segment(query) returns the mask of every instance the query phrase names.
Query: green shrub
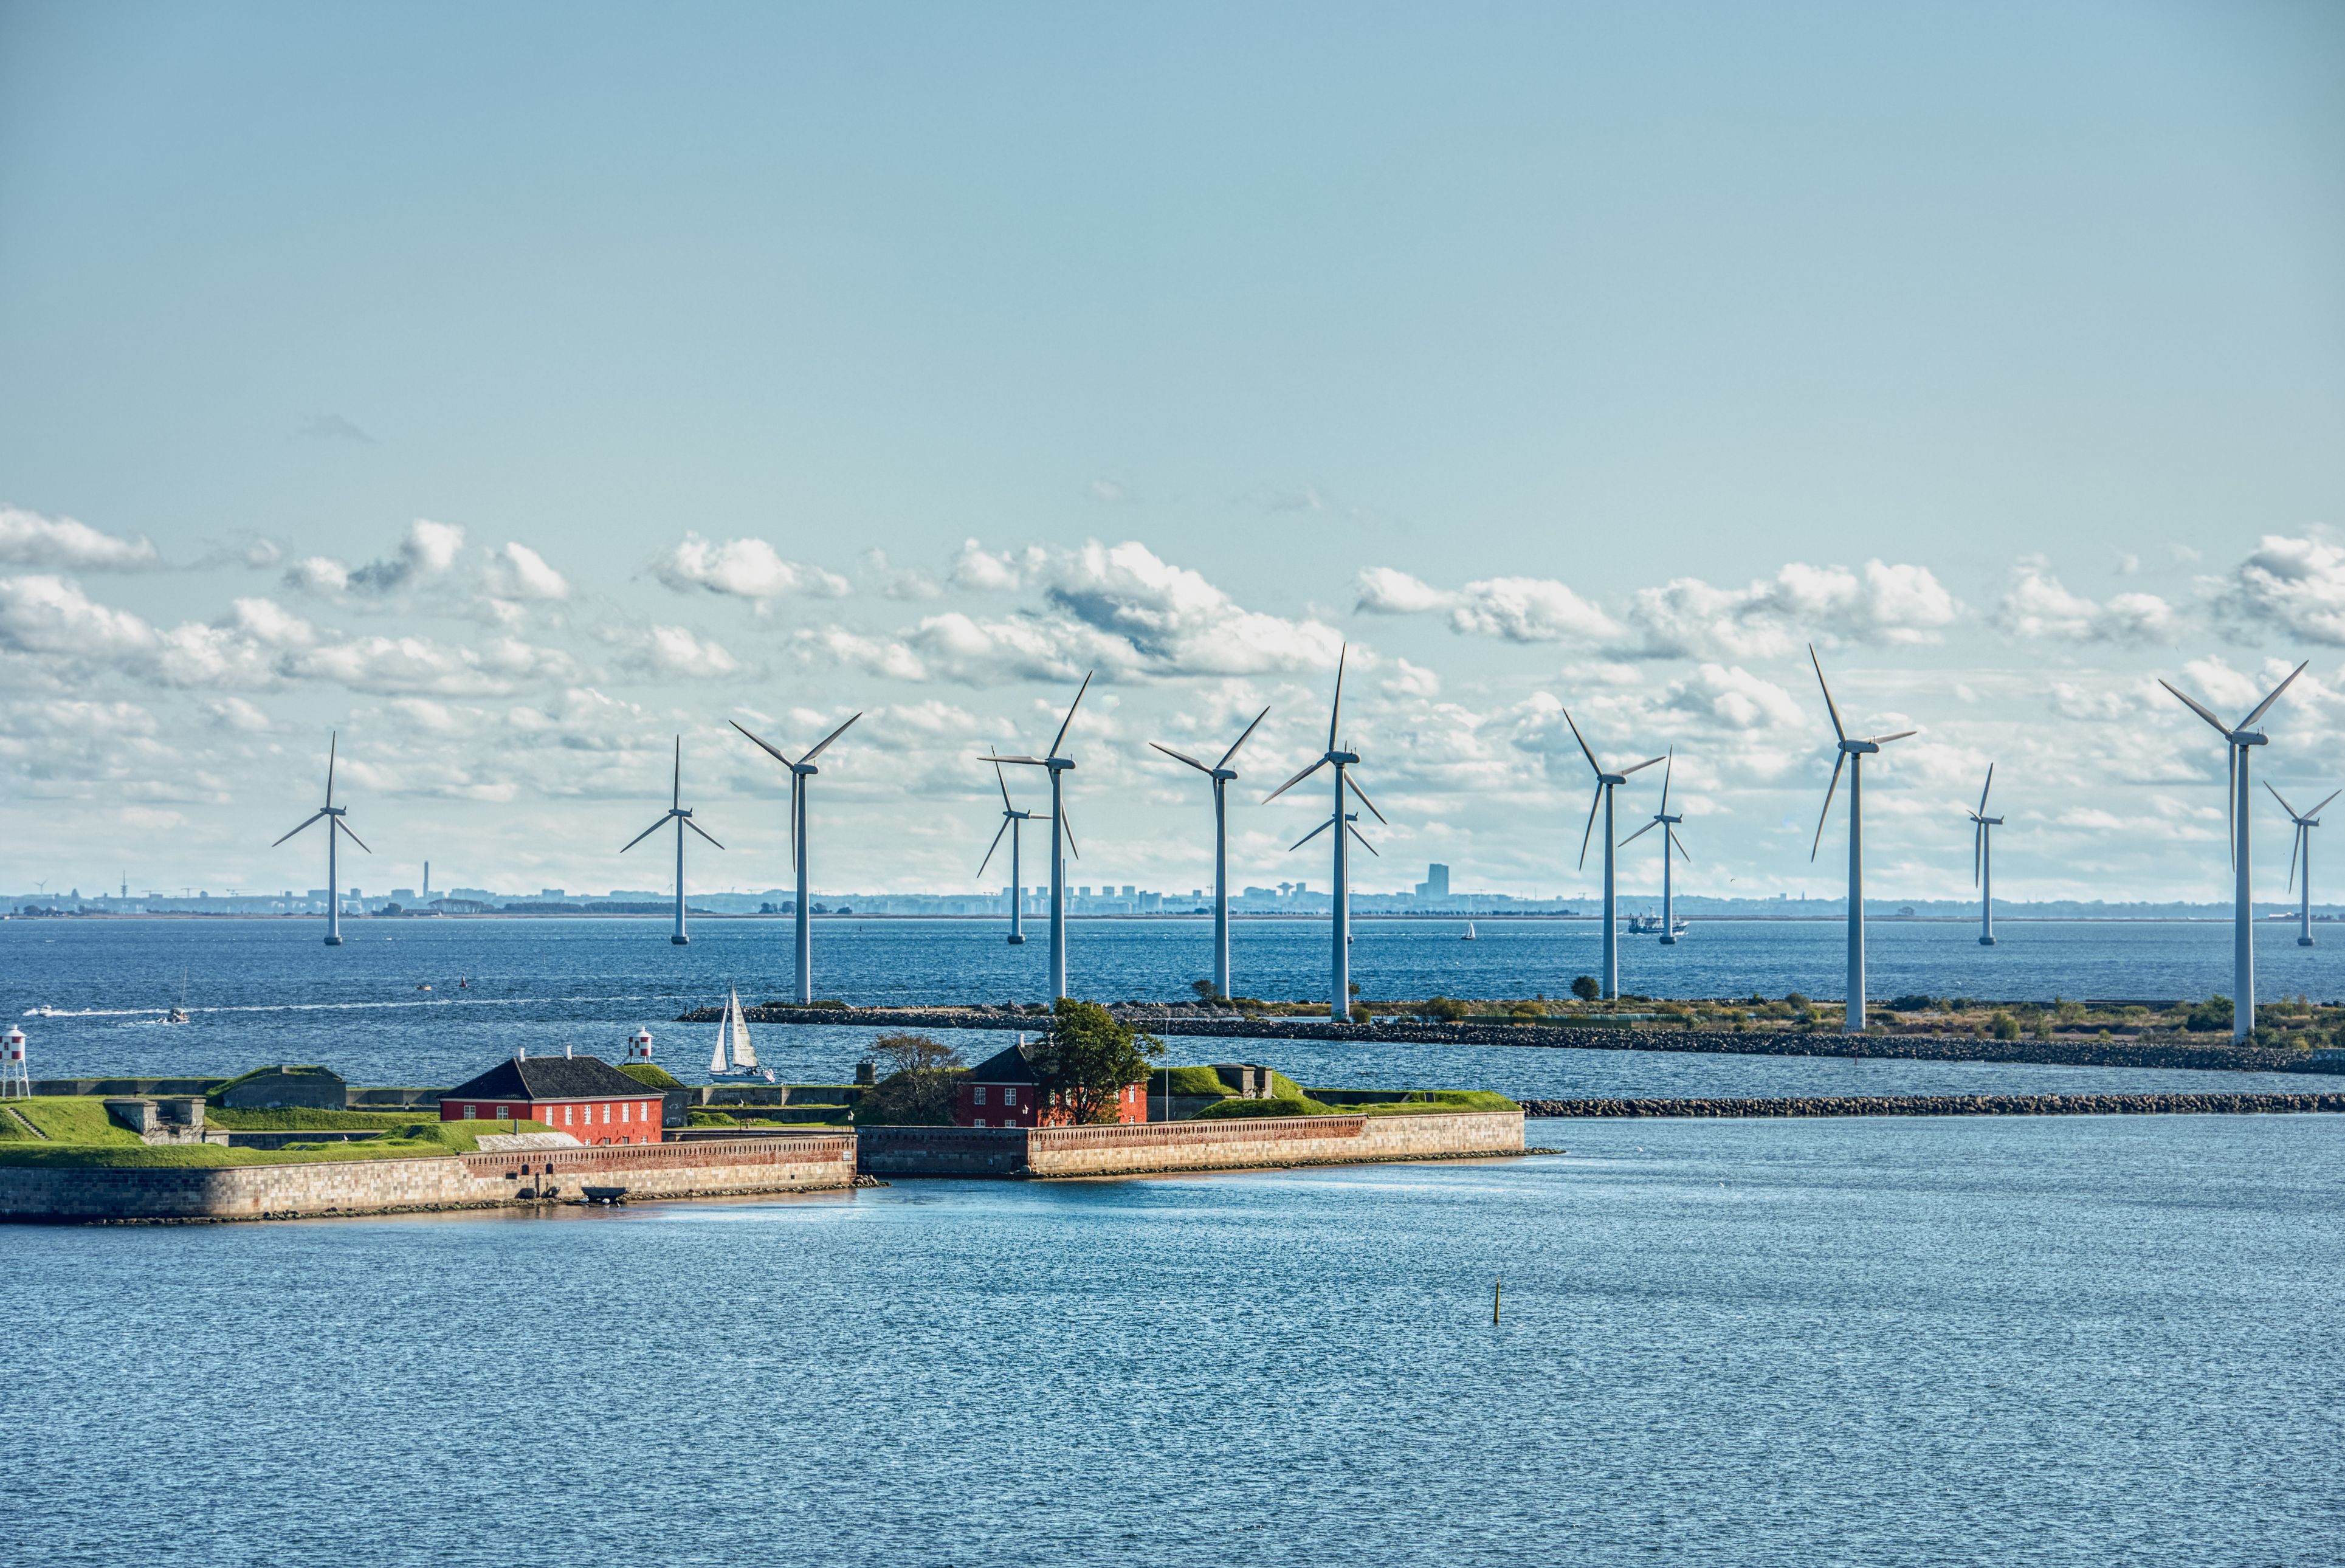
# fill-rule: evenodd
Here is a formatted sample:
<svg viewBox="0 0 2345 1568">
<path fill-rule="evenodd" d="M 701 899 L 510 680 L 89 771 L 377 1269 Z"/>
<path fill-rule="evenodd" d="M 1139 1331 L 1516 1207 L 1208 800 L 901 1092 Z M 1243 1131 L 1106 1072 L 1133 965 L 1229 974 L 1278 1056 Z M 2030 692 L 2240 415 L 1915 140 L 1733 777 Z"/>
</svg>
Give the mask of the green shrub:
<svg viewBox="0 0 2345 1568">
<path fill-rule="evenodd" d="M 2021 1030 L 2017 1019 L 2008 1011 L 1998 1009 L 1993 1013 L 1988 1021 L 1988 1032 L 1997 1040 L 2016 1040 L 2020 1036 Z"/>
<path fill-rule="evenodd" d="M 2200 1033 L 2228 1032 L 2233 1026 L 2233 1005 L 2230 998 L 2218 995 L 2189 1009 L 2184 1019 L 2183 1027 L 2187 1032 Z"/>
<path fill-rule="evenodd" d="M 1574 978 L 1570 988 L 1574 996 L 1583 1001 L 1594 1001 L 1599 999 L 1601 995 L 1601 986 L 1594 976 L 1583 975 Z"/>
<path fill-rule="evenodd" d="M 1420 1017 L 1430 1021 L 1451 1023 L 1461 1021 L 1468 1016 L 1470 1009 L 1467 1003 L 1444 996 L 1436 995 L 1419 1006 L 1417 1011 Z"/>
</svg>

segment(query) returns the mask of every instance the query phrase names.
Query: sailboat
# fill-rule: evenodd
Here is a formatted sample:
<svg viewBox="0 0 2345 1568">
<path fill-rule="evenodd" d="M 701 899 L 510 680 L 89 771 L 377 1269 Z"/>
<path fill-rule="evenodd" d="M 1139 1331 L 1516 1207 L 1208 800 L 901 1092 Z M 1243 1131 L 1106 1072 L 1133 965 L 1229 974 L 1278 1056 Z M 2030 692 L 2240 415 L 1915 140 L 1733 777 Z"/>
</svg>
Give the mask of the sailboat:
<svg viewBox="0 0 2345 1568">
<path fill-rule="evenodd" d="M 1468 920 L 1460 940 L 1473 941 L 1477 939 L 1474 924 Z"/>
<path fill-rule="evenodd" d="M 169 1025 L 186 1024 L 190 1021 L 185 1007 L 187 993 L 188 972 L 183 967 L 183 977 L 179 1003 L 169 1009 L 159 1022 Z"/>
<path fill-rule="evenodd" d="M 770 1078 L 770 1074 L 760 1070 L 736 989 L 730 992 L 726 1014 L 708 1068 L 713 1078 Z"/>
</svg>

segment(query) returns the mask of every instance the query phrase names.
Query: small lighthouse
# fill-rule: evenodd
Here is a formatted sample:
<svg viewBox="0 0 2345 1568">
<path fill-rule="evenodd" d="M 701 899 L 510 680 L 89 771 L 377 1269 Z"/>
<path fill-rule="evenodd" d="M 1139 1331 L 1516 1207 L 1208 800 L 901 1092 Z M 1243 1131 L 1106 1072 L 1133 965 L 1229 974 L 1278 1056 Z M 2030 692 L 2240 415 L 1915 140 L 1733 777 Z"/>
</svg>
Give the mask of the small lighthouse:
<svg viewBox="0 0 2345 1568">
<path fill-rule="evenodd" d="M 12 1026 L 0 1039 L 0 1098 L 31 1098 L 26 1051 L 27 1037 L 21 1028 Z"/>
<path fill-rule="evenodd" d="M 652 1059 L 653 1037 L 647 1027 L 639 1026 L 638 1030 L 628 1038 L 624 1060 L 628 1062 L 650 1063 Z"/>
</svg>

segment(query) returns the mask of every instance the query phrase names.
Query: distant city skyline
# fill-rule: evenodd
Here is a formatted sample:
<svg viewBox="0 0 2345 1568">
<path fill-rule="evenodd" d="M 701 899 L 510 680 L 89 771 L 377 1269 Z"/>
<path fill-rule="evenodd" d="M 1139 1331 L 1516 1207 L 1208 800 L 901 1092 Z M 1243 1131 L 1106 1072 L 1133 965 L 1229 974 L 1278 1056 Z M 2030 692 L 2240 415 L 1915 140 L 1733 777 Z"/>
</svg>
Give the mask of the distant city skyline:
<svg viewBox="0 0 2345 1568">
<path fill-rule="evenodd" d="M 1175 13 L 804 14 L 751 7 L 357 15 L 275 5 L 0 8 L 0 886 L 304 887 L 324 872 L 312 848 L 269 842 L 314 804 L 330 731 L 371 855 L 343 847 L 341 883 L 533 887 L 642 881 L 615 854 L 667 796 L 675 735 L 725 852 L 694 845 L 694 889 L 788 884 L 787 783 L 732 723 L 794 754 L 862 711 L 814 789 L 812 889 L 969 893 L 1003 806 L 982 751 L 1038 744 L 1086 669 L 1100 674 L 1068 739 L 1078 860 L 1140 887 L 1210 888 L 1210 800 L 1147 742 L 1217 749 L 1267 704 L 1229 795 L 1232 885 L 1317 878 L 1287 847 L 1324 813 L 1261 797 L 1320 749 L 1336 650 L 1352 646 L 1344 730 L 1392 824 L 1350 867 L 1363 891 L 1406 892 L 1438 861 L 1460 888 L 1590 900 L 1598 882 L 1574 869 L 1587 784 L 1565 704 L 1606 767 L 1674 746 L 1680 896 L 1833 896 L 1843 874 L 1807 855 L 1832 754 L 1802 643 L 1819 643 L 1840 700 L 1881 730 L 1919 729 L 1866 771 L 1867 886 L 1892 899 L 1968 897 L 1977 781 L 1995 765 L 1998 897 L 2227 901 L 2222 761 L 2158 676 L 2233 712 L 2307 657 L 2256 767 L 2293 800 L 2345 784 L 2345 13 L 2318 6 L 2080 5 L 1949 9 L 1502 7 L 1467 15 L 1200 6 Z M 2282 897 L 2288 824 L 2269 801 L 2256 845 L 2259 896 Z M 1622 857 L 1623 900 L 1658 897 L 1660 861 Z M 1624 824 L 1650 813 L 1650 769 L 1620 791 Z"/>
</svg>

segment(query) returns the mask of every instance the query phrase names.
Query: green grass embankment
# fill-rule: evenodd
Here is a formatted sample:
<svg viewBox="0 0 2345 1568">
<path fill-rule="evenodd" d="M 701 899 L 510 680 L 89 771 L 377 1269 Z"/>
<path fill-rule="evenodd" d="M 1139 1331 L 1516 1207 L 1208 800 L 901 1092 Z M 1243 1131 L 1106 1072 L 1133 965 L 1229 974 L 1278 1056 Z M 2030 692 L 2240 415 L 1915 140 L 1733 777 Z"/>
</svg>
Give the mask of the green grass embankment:
<svg viewBox="0 0 2345 1568">
<path fill-rule="evenodd" d="M 292 1144 L 272 1150 L 200 1144 L 147 1145 L 109 1119 L 100 1100 L 85 1097 L 46 1097 L 10 1102 L 9 1107 L 47 1136 L 44 1139 L 9 1131 L 8 1118 L 0 1118 L 0 1165 L 92 1168 L 207 1168 L 442 1157 L 475 1151 L 480 1135 L 510 1131 L 540 1132 L 554 1130 L 538 1122 L 442 1122 L 408 1115 L 301 1110 L 215 1113 L 238 1118 L 233 1125 L 246 1130 L 346 1129 L 381 1128 L 376 1136 L 354 1140 Z"/>
<path fill-rule="evenodd" d="M 1308 1091 L 1261 1099 L 1226 1098 L 1200 1111 L 1193 1120 L 1356 1114 L 1376 1116 L 1515 1111 L 1522 1108 L 1515 1100 L 1491 1091 L 1438 1090 L 1413 1092 L 1408 1098 L 1386 1102 L 1335 1106 L 1309 1098 Z"/>
</svg>

